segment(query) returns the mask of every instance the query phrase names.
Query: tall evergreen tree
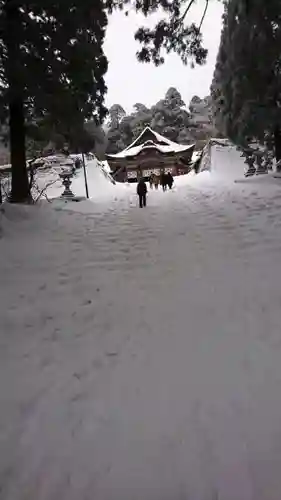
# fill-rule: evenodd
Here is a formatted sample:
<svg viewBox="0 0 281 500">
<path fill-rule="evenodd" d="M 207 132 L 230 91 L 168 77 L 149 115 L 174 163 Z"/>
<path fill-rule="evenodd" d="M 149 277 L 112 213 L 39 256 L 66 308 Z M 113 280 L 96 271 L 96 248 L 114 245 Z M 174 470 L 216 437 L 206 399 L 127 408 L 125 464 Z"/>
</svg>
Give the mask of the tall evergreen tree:
<svg viewBox="0 0 281 500">
<path fill-rule="evenodd" d="M 159 101 L 152 109 L 153 117 L 151 125 L 157 131 L 162 133 L 172 140 L 177 141 L 179 133 L 188 128 L 189 122 L 189 114 L 185 108 L 185 104 L 179 92 L 176 88 L 172 87 L 167 91 L 164 99 Z M 183 134 L 181 134 L 182 138 Z"/>
<path fill-rule="evenodd" d="M 212 87 L 215 121 L 218 129 L 239 143 L 246 142 L 247 138 L 255 138 L 263 141 L 265 134 L 269 132 L 274 137 L 276 158 L 281 159 L 281 95 L 280 91 L 281 77 L 281 59 L 280 55 L 281 31 L 281 3 L 277 0 L 266 3 L 258 0 L 246 6 L 244 0 L 230 0 L 226 6 L 221 41 Z"/>
<path fill-rule="evenodd" d="M 95 114 L 101 117 L 105 112 L 103 101 L 105 86 L 103 76 L 108 66 L 102 48 L 107 20 L 102 0 L 60 0 L 0 0 L 0 21 L 1 25 L 0 44 L 0 59 L 2 119 L 8 116 L 10 133 L 10 143 L 12 170 L 12 201 L 19 202 L 26 200 L 29 195 L 25 151 L 26 116 L 42 117 L 47 111 L 55 121 L 66 121 L 67 116 L 76 117 L 81 122 L 83 118 Z"/>
<path fill-rule="evenodd" d="M 119 104 L 115 104 L 110 107 L 108 114 L 108 120 L 107 124 L 108 128 L 107 135 L 107 144 L 109 153 L 116 153 L 122 149 L 124 149 L 125 145 L 123 138 L 121 127 L 122 120 L 126 117 L 126 113 L 123 107 Z"/>
<path fill-rule="evenodd" d="M 123 107 L 119 104 L 113 104 L 108 111 L 109 119 L 109 127 L 113 129 L 118 129 L 122 120 L 126 115 L 126 113 Z"/>
</svg>

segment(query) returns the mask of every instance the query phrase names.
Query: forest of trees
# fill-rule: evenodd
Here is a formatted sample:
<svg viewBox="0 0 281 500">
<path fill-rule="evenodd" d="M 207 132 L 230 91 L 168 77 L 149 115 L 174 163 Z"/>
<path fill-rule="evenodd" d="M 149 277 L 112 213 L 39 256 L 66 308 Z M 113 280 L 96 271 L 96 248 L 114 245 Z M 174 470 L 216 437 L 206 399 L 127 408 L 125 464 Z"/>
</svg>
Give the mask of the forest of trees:
<svg viewBox="0 0 281 500">
<path fill-rule="evenodd" d="M 109 153 L 115 153 L 123 149 L 131 143 L 141 132 L 146 126 L 150 126 L 155 131 L 178 143 L 188 144 L 195 142 L 198 148 L 202 147 L 206 141 L 214 132 L 210 117 L 211 109 L 211 102 L 209 98 L 201 99 L 197 96 L 193 97 L 188 108 L 182 99 L 181 95 L 176 88 L 171 87 L 166 93 L 163 99 L 161 99 L 154 105 L 150 108 L 140 103 L 135 103 L 133 113 L 128 115 L 120 104 L 113 105 L 109 110 L 108 117 L 106 140 L 107 138 L 106 151 Z"/>
<path fill-rule="evenodd" d="M 243 0 L 229 0 L 225 6 L 222 35 L 211 91 L 214 111 L 214 121 L 217 129 L 223 134 L 242 146 L 254 139 L 266 144 L 270 148 L 274 149 L 277 160 L 281 159 L 281 55 L 280 51 L 281 37 L 281 4 L 279 0 L 272 0 L 268 2 L 261 0 L 247 3 Z"/>
</svg>

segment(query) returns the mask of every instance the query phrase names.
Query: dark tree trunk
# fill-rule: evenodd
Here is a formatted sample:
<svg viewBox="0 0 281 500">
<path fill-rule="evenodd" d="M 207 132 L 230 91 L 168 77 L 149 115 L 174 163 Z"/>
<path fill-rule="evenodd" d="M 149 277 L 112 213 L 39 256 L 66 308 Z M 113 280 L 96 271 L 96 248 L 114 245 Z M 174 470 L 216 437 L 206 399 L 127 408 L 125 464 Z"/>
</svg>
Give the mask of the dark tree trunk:
<svg viewBox="0 0 281 500">
<path fill-rule="evenodd" d="M 30 192 L 26 165 L 25 142 L 25 135 L 24 112 L 23 100 L 19 99 L 13 99 L 13 101 L 9 103 L 10 123 L 10 146 L 12 170 L 12 182 L 11 201 L 20 203 L 26 201 L 30 198 Z"/>
<path fill-rule="evenodd" d="M 281 128 L 278 126 L 276 126 L 274 130 L 274 137 L 275 155 L 277 163 L 280 159 L 281 161 Z M 281 170 L 279 169 L 278 169 L 279 171 Z"/>
<path fill-rule="evenodd" d="M 10 139 L 10 150 L 12 170 L 12 183 L 11 202 L 26 202 L 30 197 L 28 178 L 26 164 L 25 141 L 24 91 L 23 84 L 23 79 L 21 63 L 20 42 L 21 26 L 20 11 L 16 1 L 6 0 L 5 6 L 6 22 L 4 37 L 6 43 L 7 51 L 6 74 L 9 87 L 8 95 Z"/>
</svg>

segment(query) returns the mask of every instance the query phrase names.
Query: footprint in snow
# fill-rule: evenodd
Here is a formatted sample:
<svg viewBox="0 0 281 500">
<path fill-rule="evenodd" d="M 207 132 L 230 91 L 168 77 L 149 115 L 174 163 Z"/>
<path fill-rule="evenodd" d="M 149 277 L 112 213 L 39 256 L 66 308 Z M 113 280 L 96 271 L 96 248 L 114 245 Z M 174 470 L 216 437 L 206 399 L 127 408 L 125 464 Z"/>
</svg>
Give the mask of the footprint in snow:
<svg viewBox="0 0 281 500">
<path fill-rule="evenodd" d="M 86 306 L 92 304 L 92 300 L 90 299 L 86 299 L 82 302 L 82 306 Z"/>
</svg>

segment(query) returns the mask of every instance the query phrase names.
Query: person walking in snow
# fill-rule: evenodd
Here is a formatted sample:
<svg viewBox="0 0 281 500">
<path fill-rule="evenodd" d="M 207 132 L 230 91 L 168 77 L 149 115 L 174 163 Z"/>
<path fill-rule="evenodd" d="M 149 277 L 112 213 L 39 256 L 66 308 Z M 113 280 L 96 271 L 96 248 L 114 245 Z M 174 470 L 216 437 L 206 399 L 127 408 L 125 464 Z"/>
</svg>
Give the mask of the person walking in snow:
<svg viewBox="0 0 281 500">
<path fill-rule="evenodd" d="M 137 193 L 139 197 L 139 208 L 146 207 L 147 188 L 145 181 L 142 177 L 138 182 L 137 187 Z"/>
<path fill-rule="evenodd" d="M 154 176 L 152 173 L 149 178 L 150 189 L 153 189 L 154 180 Z"/>
<path fill-rule="evenodd" d="M 155 175 L 154 178 L 154 186 L 156 190 L 158 190 L 158 186 L 159 186 L 160 179 L 158 175 Z"/>
<path fill-rule="evenodd" d="M 174 181 L 172 174 L 169 172 L 168 172 L 166 177 L 168 186 L 171 191 Z"/>
<path fill-rule="evenodd" d="M 160 176 L 160 182 L 162 186 L 163 191 L 166 191 L 167 187 L 167 180 L 166 175 L 163 171 Z"/>
</svg>

